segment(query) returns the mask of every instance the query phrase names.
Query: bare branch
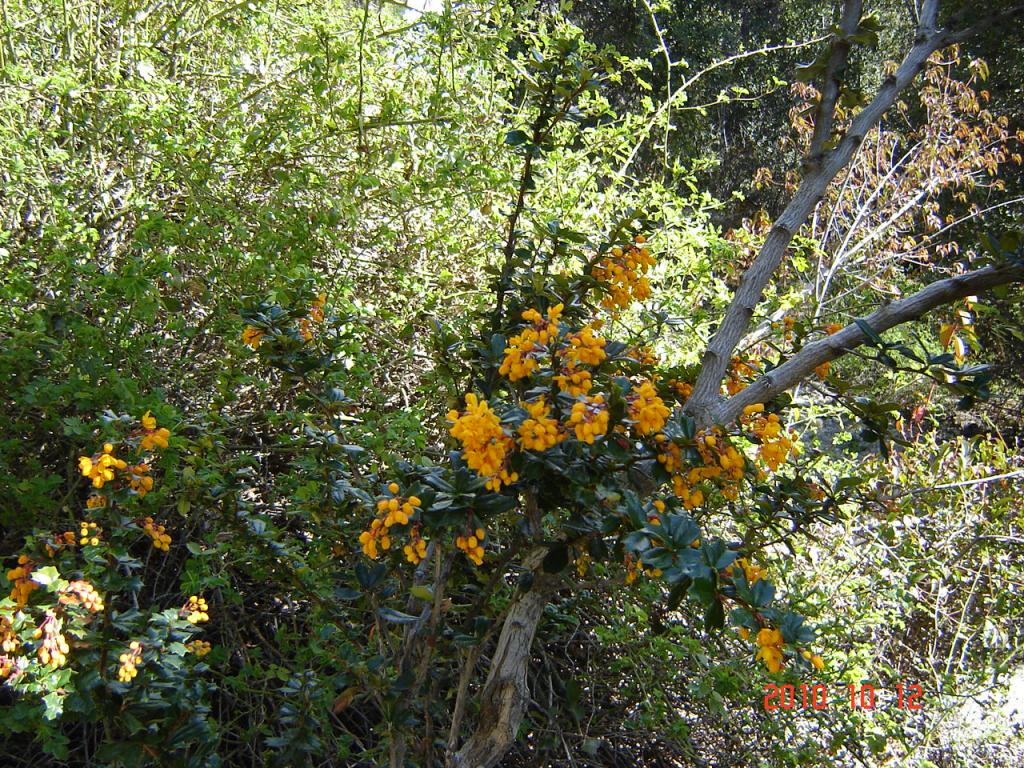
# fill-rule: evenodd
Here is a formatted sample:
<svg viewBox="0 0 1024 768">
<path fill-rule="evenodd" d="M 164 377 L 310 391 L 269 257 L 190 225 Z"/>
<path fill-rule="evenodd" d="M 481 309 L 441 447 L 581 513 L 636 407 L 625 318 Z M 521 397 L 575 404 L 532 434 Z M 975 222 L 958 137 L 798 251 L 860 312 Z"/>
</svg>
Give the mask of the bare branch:
<svg viewBox="0 0 1024 768">
<path fill-rule="evenodd" d="M 1024 476 L 1024 469 L 970 480 L 942 484 L 933 486 L 910 489 L 894 494 L 882 497 L 883 501 L 893 500 L 910 495 L 919 495 L 936 491 L 979 486 L 1014 478 Z"/>
<path fill-rule="evenodd" d="M 806 41 L 768 46 L 753 50 L 741 52 L 714 62 L 694 74 L 673 91 L 660 105 L 646 125 L 637 134 L 636 141 L 615 175 L 618 179 L 625 177 L 627 172 L 653 128 L 666 114 L 671 112 L 677 100 L 685 100 L 688 96 L 689 89 L 704 76 L 717 69 L 755 56 L 766 55 L 776 51 L 797 49 L 807 47 L 822 41 L 825 37 L 817 37 Z M 678 66 L 681 62 L 672 62 L 673 67 Z"/>
<path fill-rule="evenodd" d="M 1024 3 L 1019 3 L 1003 11 L 983 18 L 974 24 L 959 30 L 955 30 L 956 23 L 965 11 L 971 8 L 970 4 L 966 5 L 962 12 L 950 20 L 950 26 L 951 30 L 948 34 L 946 45 L 950 45 L 961 42 L 987 29 L 1010 21 L 1024 15 Z"/>
<path fill-rule="evenodd" d="M 831 52 L 822 84 L 820 99 L 815 116 L 813 133 L 808 154 L 808 164 L 813 167 L 819 164 L 823 158 L 825 144 L 832 134 L 836 108 L 842 84 L 842 77 L 851 47 L 850 37 L 856 33 L 860 21 L 862 10 L 862 0 L 844 0 L 839 26 L 840 32 L 833 40 Z"/>
<path fill-rule="evenodd" d="M 900 93 L 914 80 L 932 53 L 948 44 L 950 35 L 935 28 L 939 0 L 926 0 L 922 7 L 921 18 L 914 44 L 894 74 L 885 79 L 871 102 L 854 117 L 845 136 L 834 149 L 827 153 L 820 164 L 810 170 L 787 207 L 775 222 L 760 251 L 743 277 L 717 331 L 709 343 L 703 357 L 701 370 L 685 409 L 701 423 L 707 423 L 709 415 L 719 397 L 720 384 L 737 343 L 746 331 L 764 289 L 779 266 L 790 242 L 822 197 L 828 185 L 850 161 L 870 130 L 890 108 Z"/>
<path fill-rule="evenodd" d="M 712 412 L 710 420 L 715 423 L 728 423 L 738 417 L 747 405 L 768 402 L 808 377 L 817 366 L 846 354 L 864 343 L 866 336 L 857 323 L 852 323 L 837 333 L 807 345 L 786 362 L 759 379 L 739 393 L 718 405 Z M 904 299 L 883 306 L 862 321 L 879 334 L 898 325 L 917 319 L 930 310 L 968 296 L 979 294 L 996 286 L 1024 281 L 1024 265 L 1015 263 L 1007 266 L 985 268 L 936 282 Z"/>
</svg>

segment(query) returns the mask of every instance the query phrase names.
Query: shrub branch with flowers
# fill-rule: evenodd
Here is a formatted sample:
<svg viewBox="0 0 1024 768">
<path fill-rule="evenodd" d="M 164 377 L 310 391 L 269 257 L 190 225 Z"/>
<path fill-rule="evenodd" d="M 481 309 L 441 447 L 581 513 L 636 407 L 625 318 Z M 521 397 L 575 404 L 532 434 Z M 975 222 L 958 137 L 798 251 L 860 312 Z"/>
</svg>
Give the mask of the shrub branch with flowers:
<svg viewBox="0 0 1024 768">
<path fill-rule="evenodd" d="M 6 573 L 11 594 L 0 602 L 0 630 L 3 634 L 0 668 L 6 685 L 15 693 L 23 718 L 37 708 L 46 726 L 40 732 L 44 746 L 58 756 L 67 752 L 67 743 L 56 722 L 85 712 L 104 716 L 135 711 L 153 721 L 172 715 L 197 738 L 209 742 L 212 735 L 203 700 L 210 687 L 199 677 L 181 686 L 180 673 L 187 667 L 200 674 L 205 667 L 197 660 L 210 650 L 209 644 L 194 637 L 209 618 L 206 601 L 195 595 L 181 600 L 180 607 L 139 612 L 138 600 L 143 585 L 138 577 L 147 559 L 168 553 L 173 541 L 165 526 L 139 511 L 140 502 L 155 489 L 154 471 L 162 452 L 171 447 L 172 434 L 147 410 L 137 421 L 128 416 L 107 415 L 107 439 L 95 453 L 78 457 L 77 471 L 90 487 L 73 530 L 38 533 L 29 539 L 15 566 Z M 106 755 L 114 760 L 136 753 L 133 746 L 108 746 Z M 141 667 L 155 669 L 140 692 L 132 690 Z M 154 740 L 149 749 L 155 753 L 159 740 Z"/>
</svg>

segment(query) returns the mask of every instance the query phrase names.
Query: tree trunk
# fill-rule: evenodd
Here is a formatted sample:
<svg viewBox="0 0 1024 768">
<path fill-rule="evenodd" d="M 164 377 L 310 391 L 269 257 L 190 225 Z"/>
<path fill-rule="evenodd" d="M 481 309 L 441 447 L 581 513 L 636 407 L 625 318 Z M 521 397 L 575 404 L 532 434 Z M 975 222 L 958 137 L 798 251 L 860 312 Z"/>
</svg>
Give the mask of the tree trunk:
<svg viewBox="0 0 1024 768">
<path fill-rule="evenodd" d="M 527 671 L 532 643 L 545 606 L 560 580 L 558 576 L 544 573 L 538 566 L 534 570 L 534 581 L 529 591 L 520 594 L 510 608 L 503 624 L 491 663 L 488 676 L 480 695 L 480 709 L 476 730 L 457 753 L 449 755 L 447 768 L 490 768 L 498 763 L 515 741 L 519 727 L 531 700 L 527 682 Z"/>
</svg>

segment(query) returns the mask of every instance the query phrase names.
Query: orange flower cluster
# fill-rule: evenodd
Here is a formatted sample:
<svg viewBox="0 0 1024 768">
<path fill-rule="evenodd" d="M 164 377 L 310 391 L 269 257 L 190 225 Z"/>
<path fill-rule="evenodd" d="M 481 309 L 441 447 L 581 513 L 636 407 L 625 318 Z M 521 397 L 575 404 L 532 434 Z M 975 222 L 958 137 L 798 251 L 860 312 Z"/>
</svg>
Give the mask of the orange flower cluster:
<svg viewBox="0 0 1024 768">
<path fill-rule="evenodd" d="M 590 391 L 593 382 L 591 372 L 581 368 L 581 364 L 595 366 L 606 360 L 607 355 L 604 348 L 606 343 L 605 339 L 594 334 L 598 323 L 592 323 L 575 332 L 566 336 L 564 346 L 557 351 L 557 355 L 562 362 L 554 380 L 561 390 L 575 396 L 585 395 Z"/>
<path fill-rule="evenodd" d="M 668 386 L 677 394 L 682 401 L 684 401 L 692 395 L 693 389 L 693 384 L 689 382 L 681 381 L 674 379 L 670 379 L 668 382 Z"/>
<path fill-rule="evenodd" d="M 756 642 L 759 647 L 756 658 L 763 661 L 769 672 L 776 673 L 781 669 L 784 659 L 782 647 L 784 641 L 780 630 L 765 627 L 759 630 L 756 636 Z"/>
<path fill-rule="evenodd" d="M 457 548 L 464 552 L 471 562 L 478 566 L 482 565 L 484 554 L 482 543 L 485 537 L 485 533 L 482 528 L 478 528 L 473 531 L 457 537 L 456 542 Z"/>
<path fill-rule="evenodd" d="M 52 557 L 58 552 L 66 548 L 76 546 L 77 542 L 74 531 L 66 531 L 62 533 L 56 533 L 50 541 L 44 543 L 45 548 L 48 556 Z"/>
<path fill-rule="evenodd" d="M 155 524 L 152 517 L 146 517 L 142 522 L 143 531 L 151 538 L 153 547 L 158 550 L 165 552 L 169 552 L 170 545 L 172 540 L 170 535 L 166 533 L 165 525 L 159 524 Z"/>
<path fill-rule="evenodd" d="M 749 360 L 745 360 L 739 357 L 733 357 L 730 362 L 726 375 L 726 379 L 724 385 L 727 392 L 730 396 L 734 395 L 746 388 L 750 379 L 757 373 L 755 363 Z"/>
<path fill-rule="evenodd" d="M 423 503 L 417 496 L 399 497 L 400 486 L 394 481 L 387 486 L 391 497 L 377 500 L 377 517 L 372 521 L 369 529 L 360 534 L 359 541 L 365 554 L 372 559 L 377 559 L 382 551 L 390 550 L 391 544 L 390 528 L 396 525 L 407 525 Z"/>
<path fill-rule="evenodd" d="M 737 567 L 741 568 L 749 585 L 753 585 L 767 574 L 766 570 L 754 565 L 744 558 L 738 558 L 733 565 L 726 569 L 728 574 L 731 575 L 733 567 Z"/>
<path fill-rule="evenodd" d="M 464 458 L 468 466 L 486 480 L 488 490 L 499 491 L 502 485 L 508 485 L 518 481 L 518 474 L 507 470 L 507 458 L 514 445 L 513 439 L 504 432 L 499 419 L 485 400 L 480 400 L 473 392 L 465 395 L 466 411 L 462 413 L 455 410 L 448 412 L 448 420 L 453 423 L 449 433 L 462 444 Z"/>
<path fill-rule="evenodd" d="M 813 667 L 818 671 L 822 671 L 825 666 L 824 660 L 820 655 L 814 654 L 809 650 L 804 649 L 801 653 L 802 657 L 806 660 L 810 662 Z"/>
<path fill-rule="evenodd" d="M 8 570 L 6 576 L 11 585 L 10 599 L 14 601 L 20 609 L 27 604 L 29 596 L 39 585 L 31 579 L 31 573 L 36 564 L 26 555 L 20 555 L 15 568 Z"/>
<path fill-rule="evenodd" d="M 573 427 L 577 440 L 589 444 L 593 444 L 597 438 L 607 433 L 610 415 L 603 396 L 599 394 L 592 397 L 585 396 L 574 404 L 568 421 L 569 426 Z"/>
<path fill-rule="evenodd" d="M 564 359 L 566 368 L 575 369 L 581 364 L 596 366 L 606 359 L 607 355 L 605 351 L 606 340 L 602 337 L 594 335 L 594 329 L 590 324 L 575 332 L 567 335 L 565 339 L 566 345 L 559 352 L 559 356 Z"/>
<path fill-rule="evenodd" d="M 692 510 L 704 504 L 705 496 L 699 485 L 706 481 L 714 481 L 725 498 L 736 499 L 739 491 L 738 483 L 743 477 L 745 462 L 738 450 L 722 437 L 716 428 L 697 434 L 696 447 L 702 463 L 686 469 L 679 446 L 669 441 L 665 435 L 660 433 L 655 438 L 659 445 L 658 460 L 672 476 L 673 490 L 687 510 Z"/>
<path fill-rule="evenodd" d="M 0 616 L 0 648 L 6 653 L 14 653 L 19 649 L 21 644 L 17 635 L 16 635 L 10 622 L 6 617 Z"/>
<path fill-rule="evenodd" d="M 61 631 L 62 623 L 55 613 L 48 610 L 42 624 L 34 630 L 32 638 L 43 641 L 39 644 L 37 655 L 41 664 L 56 669 L 62 667 L 66 663 L 69 646 Z"/>
<path fill-rule="evenodd" d="M 242 342 L 254 350 L 255 350 L 259 347 L 266 332 L 251 325 L 244 328 L 242 334 Z"/>
<path fill-rule="evenodd" d="M 192 595 L 180 611 L 190 623 L 195 624 L 201 623 L 209 620 L 208 609 L 208 605 L 204 598 L 194 595 Z"/>
<path fill-rule="evenodd" d="M 789 455 L 796 455 L 798 450 L 794 441 L 795 433 L 785 431 L 777 414 L 771 413 L 763 416 L 764 404 L 753 404 L 745 407 L 741 421 L 747 425 L 751 431 L 760 440 L 759 457 L 772 471 L 776 471 L 786 460 Z"/>
<path fill-rule="evenodd" d="M 96 522 L 82 520 L 79 524 L 79 536 L 78 543 L 82 546 L 90 545 L 95 546 L 99 545 L 100 541 L 100 537 L 102 530 Z"/>
<path fill-rule="evenodd" d="M 815 371 L 816 375 L 822 379 L 826 379 L 829 374 L 831 365 L 829 361 L 826 361 L 816 366 Z M 828 335 L 834 334 L 843 329 L 843 325 L 839 323 L 830 323 L 823 327 L 822 331 Z"/>
<path fill-rule="evenodd" d="M 82 476 L 90 479 L 94 488 L 101 489 L 105 483 L 113 481 L 117 470 L 123 470 L 127 469 L 127 463 L 113 455 L 114 446 L 110 443 L 105 443 L 102 452 L 89 457 L 83 455 L 79 460 L 79 466 Z"/>
<path fill-rule="evenodd" d="M 530 415 L 518 428 L 519 442 L 523 449 L 542 452 L 547 450 L 565 439 L 566 435 L 561 429 L 557 419 L 550 417 L 550 407 L 543 396 L 535 401 L 525 404 L 525 408 Z"/>
<path fill-rule="evenodd" d="M 413 528 L 410 542 L 403 547 L 403 552 L 407 560 L 413 565 L 417 565 L 426 557 L 427 551 L 427 543 L 420 535 L 419 525 Z"/>
<path fill-rule="evenodd" d="M 126 479 L 130 488 L 141 498 L 153 489 L 154 481 L 148 474 L 150 470 L 149 463 L 143 462 L 132 465 L 114 455 L 114 445 L 108 442 L 104 444 L 101 454 L 79 457 L 79 469 L 83 477 L 90 478 L 93 488 L 98 489 L 119 479 L 117 473 L 124 473 L 121 479 Z M 131 434 L 139 436 L 139 450 L 144 452 L 167 448 L 171 434 L 167 428 L 158 427 L 156 420 L 148 410 L 140 419 L 141 426 Z M 86 500 L 87 508 L 94 509 L 108 506 L 107 496 L 95 493 Z"/>
<path fill-rule="evenodd" d="M 612 248 L 609 256 L 601 260 L 592 270 L 592 276 L 604 286 L 606 293 L 601 302 L 603 307 L 614 312 L 626 308 L 635 300 L 643 301 L 651 296 L 651 288 L 646 273 L 655 264 L 655 260 L 644 245 L 646 239 L 642 236 L 636 236 L 635 245 L 631 245 L 624 249 L 617 246 Z"/>
<path fill-rule="evenodd" d="M 144 451 L 150 451 L 158 448 L 167 449 L 170 432 L 167 428 L 158 428 L 155 418 L 150 415 L 150 411 L 147 411 L 141 419 L 142 429 L 142 434 L 140 444 L 140 449 Z"/>
<path fill-rule="evenodd" d="M 566 366 L 561 369 L 560 373 L 553 377 L 560 390 L 574 396 L 586 395 L 592 387 L 592 377 L 590 372 L 586 370 L 579 370 L 570 366 Z"/>
<path fill-rule="evenodd" d="M 784 340 L 789 341 L 793 339 L 793 332 L 796 322 L 795 318 L 790 315 L 785 315 L 781 321 L 772 322 L 771 325 L 772 329 L 777 330 L 783 330 L 783 336 Z"/>
<path fill-rule="evenodd" d="M 198 657 L 201 658 L 209 653 L 212 649 L 212 645 L 208 642 L 198 639 L 197 639 L 185 644 L 186 649 Z"/>
<path fill-rule="evenodd" d="M 141 665 L 141 657 L 143 648 L 140 642 L 136 641 L 131 641 L 127 651 L 119 655 L 119 659 L 118 680 L 123 683 L 128 684 L 137 676 L 137 667 Z"/>
<path fill-rule="evenodd" d="M 66 605 L 81 605 L 94 614 L 104 610 L 104 604 L 101 596 L 89 582 L 82 580 L 76 580 L 69 583 L 59 598 L 60 603 Z"/>
<path fill-rule="evenodd" d="M 641 384 L 634 386 L 631 393 L 628 397 L 629 406 L 628 411 L 629 417 L 634 423 L 634 428 L 639 435 L 646 436 L 659 432 L 664 428 L 670 413 L 651 381 L 644 379 Z"/>
<path fill-rule="evenodd" d="M 149 476 L 150 466 L 146 463 L 140 463 L 129 468 L 129 487 L 141 498 L 151 491 L 154 485 L 153 478 Z"/>
<path fill-rule="evenodd" d="M 661 525 L 661 519 L 660 515 L 664 514 L 666 510 L 666 505 L 664 501 L 660 499 L 655 499 L 652 503 L 654 510 L 653 512 L 649 512 L 647 516 L 647 522 L 653 525 Z"/>
<path fill-rule="evenodd" d="M 639 346 L 631 348 L 627 352 L 628 356 L 638 361 L 641 365 L 648 366 L 655 366 L 659 364 L 659 359 L 651 347 L 647 346 Z"/>
<path fill-rule="evenodd" d="M 511 338 L 505 350 L 505 357 L 498 372 L 513 382 L 529 376 L 538 367 L 540 358 L 547 354 L 549 345 L 557 338 L 559 320 L 564 307 L 561 303 L 548 309 L 546 319 L 535 308 L 522 312 L 522 319 L 531 324 Z"/>
<path fill-rule="evenodd" d="M 325 293 L 319 293 L 312 301 L 307 317 L 298 320 L 297 329 L 299 335 L 305 343 L 312 340 L 314 336 L 314 325 L 322 322 L 325 318 L 325 308 L 327 297 Z M 252 325 L 248 325 L 242 330 L 241 341 L 254 350 L 258 349 L 264 338 L 268 335 L 267 331 Z"/>
<path fill-rule="evenodd" d="M 650 578 L 657 578 L 662 575 L 662 571 L 657 568 L 649 568 L 643 567 L 638 558 L 634 554 L 626 552 L 624 559 L 624 565 L 626 569 L 625 582 L 628 585 L 633 584 L 642 572 Z"/>
<path fill-rule="evenodd" d="M 323 322 L 325 316 L 325 312 L 324 308 L 326 304 L 327 297 L 326 293 L 319 293 L 313 300 L 309 313 L 309 319 L 316 323 Z"/>
<path fill-rule="evenodd" d="M 764 627 L 757 632 L 755 639 L 758 649 L 755 658 L 763 662 L 770 673 L 775 673 L 781 670 L 785 663 L 785 657 L 783 649 L 784 639 L 780 630 L 776 628 Z M 825 664 L 821 656 L 805 649 L 801 651 L 801 656 L 811 664 L 816 671 L 824 670 Z M 750 631 L 742 626 L 738 631 L 740 636 L 745 640 L 749 639 Z"/>
</svg>

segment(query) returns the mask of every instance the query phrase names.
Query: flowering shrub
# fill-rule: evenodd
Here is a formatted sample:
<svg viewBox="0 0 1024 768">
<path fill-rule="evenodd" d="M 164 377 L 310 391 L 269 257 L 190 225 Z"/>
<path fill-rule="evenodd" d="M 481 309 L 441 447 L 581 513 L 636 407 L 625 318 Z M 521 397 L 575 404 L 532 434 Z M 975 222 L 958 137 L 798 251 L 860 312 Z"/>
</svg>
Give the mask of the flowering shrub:
<svg viewBox="0 0 1024 768">
<path fill-rule="evenodd" d="M 156 486 L 151 471 L 160 451 L 171 447 L 172 434 L 147 411 L 137 423 L 126 416 L 111 419 L 109 426 L 120 434 L 102 444 L 101 451 L 79 457 L 77 469 L 92 490 L 79 501 L 81 511 L 77 530 L 58 532 L 37 531 L 28 541 L 15 566 L 6 573 L 11 595 L 0 602 L 0 627 L 3 633 L 2 675 L 24 713 L 39 712 L 43 741 L 58 756 L 67 750 L 67 742 L 58 726 L 59 720 L 102 718 L 112 705 L 125 711 L 187 713 L 192 705 L 200 707 L 184 717 L 194 728 L 192 739 L 209 739 L 210 729 L 201 719 L 204 706 L 198 698 L 209 685 L 202 680 L 202 666 L 185 666 L 186 643 L 198 630 L 194 625 L 208 618 L 206 601 L 194 595 L 180 612 L 154 605 L 139 609 L 142 539 L 148 540 L 159 555 L 170 552 L 172 538 L 164 526 L 133 511 Z M 129 753 L 133 748 L 129 741 L 122 748 Z M 194 682 L 186 679 L 193 673 L 199 675 Z"/>
</svg>

